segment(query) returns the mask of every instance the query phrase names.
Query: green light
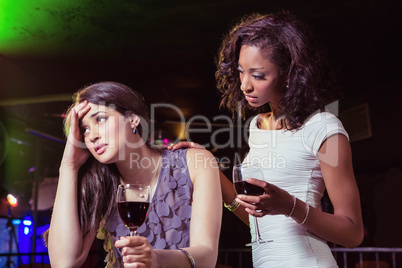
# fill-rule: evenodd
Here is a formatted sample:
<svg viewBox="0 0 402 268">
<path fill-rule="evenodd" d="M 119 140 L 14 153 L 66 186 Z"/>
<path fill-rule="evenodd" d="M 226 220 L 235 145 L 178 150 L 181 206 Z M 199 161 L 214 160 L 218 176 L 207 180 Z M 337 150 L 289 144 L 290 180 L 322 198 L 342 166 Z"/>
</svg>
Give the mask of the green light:
<svg viewBox="0 0 402 268">
<path fill-rule="evenodd" d="M 145 1 L 140 2 L 123 0 L 0 0 L 0 54 L 59 54 L 59 52 L 73 54 L 77 52 L 94 53 L 92 52 L 119 50 L 123 46 L 127 46 L 130 50 L 130 42 L 135 42 L 139 39 L 144 40 L 151 31 L 151 27 L 155 25 L 155 14 L 158 14 L 154 7 L 151 8 L 153 2 Z M 144 13 L 144 10 L 148 10 L 154 13 Z"/>
<path fill-rule="evenodd" d="M 59 1 L 47 1 L 45 0 L 39 1 L 19 0 L 21 1 L 7 0 L 0 0 L 0 7 L 1 12 L 0 17 L 0 51 L 8 53 L 22 52 L 28 50 L 48 49 L 54 46 L 57 41 L 59 35 L 58 30 L 60 23 L 57 17 L 48 11 Z"/>
<path fill-rule="evenodd" d="M 91 6 L 92 1 L 72 0 L 67 1 L 63 0 L 0 0 L 0 53 L 20 53 L 50 53 L 60 51 L 73 50 L 81 47 L 82 36 L 87 36 L 91 29 L 90 25 L 83 20 L 89 17 L 93 14 Z"/>
</svg>

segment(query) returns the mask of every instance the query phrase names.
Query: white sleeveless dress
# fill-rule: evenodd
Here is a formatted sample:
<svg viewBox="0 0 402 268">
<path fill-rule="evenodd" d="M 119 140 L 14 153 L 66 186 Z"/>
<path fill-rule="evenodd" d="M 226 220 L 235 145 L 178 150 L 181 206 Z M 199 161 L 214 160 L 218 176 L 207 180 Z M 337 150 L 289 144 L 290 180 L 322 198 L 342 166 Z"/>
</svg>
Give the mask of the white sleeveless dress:
<svg viewBox="0 0 402 268">
<path fill-rule="evenodd" d="M 257 127 L 257 116 L 253 118 L 250 124 L 250 132 L 249 141 L 250 151 L 244 161 L 259 162 L 263 167 L 265 180 L 287 191 L 313 207 L 320 208 L 321 202 L 325 187 L 317 155 L 320 147 L 327 138 L 338 133 L 342 134 L 349 138 L 347 133 L 338 118 L 329 112 L 321 112 L 315 114 L 307 121 L 303 127 L 296 131 L 272 130 L 262 130 Z M 318 237 L 308 231 L 301 225 L 283 215 L 267 215 L 258 219 L 260 232 L 264 240 L 273 240 L 273 242 L 253 246 L 253 267 L 304 267 L 308 268 L 319 267 L 338 267 L 330 249 L 325 240 Z M 253 241 L 255 239 L 254 224 L 254 219 L 250 216 L 250 230 Z"/>
</svg>

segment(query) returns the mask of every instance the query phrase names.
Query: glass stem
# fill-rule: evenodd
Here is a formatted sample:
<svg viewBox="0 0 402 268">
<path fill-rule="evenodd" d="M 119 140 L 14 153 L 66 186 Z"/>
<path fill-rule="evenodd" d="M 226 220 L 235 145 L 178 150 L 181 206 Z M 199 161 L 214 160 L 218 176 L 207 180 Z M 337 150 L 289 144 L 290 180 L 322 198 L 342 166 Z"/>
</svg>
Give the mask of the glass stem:
<svg viewBox="0 0 402 268">
<path fill-rule="evenodd" d="M 257 239 L 255 240 L 260 241 L 261 239 L 261 237 L 258 224 L 257 217 L 254 217 L 255 223 L 255 229 L 257 237 Z"/>
</svg>

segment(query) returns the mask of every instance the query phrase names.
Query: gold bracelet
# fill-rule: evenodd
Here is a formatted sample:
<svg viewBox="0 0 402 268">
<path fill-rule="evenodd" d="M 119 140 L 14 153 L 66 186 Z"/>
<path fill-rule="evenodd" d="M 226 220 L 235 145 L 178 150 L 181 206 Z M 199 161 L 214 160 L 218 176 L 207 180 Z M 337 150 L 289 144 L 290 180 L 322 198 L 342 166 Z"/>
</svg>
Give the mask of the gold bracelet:
<svg viewBox="0 0 402 268">
<path fill-rule="evenodd" d="M 232 202 L 230 203 L 232 204 L 227 205 L 224 201 L 224 205 L 229 211 L 234 212 L 240 205 L 234 198 Z"/>
</svg>

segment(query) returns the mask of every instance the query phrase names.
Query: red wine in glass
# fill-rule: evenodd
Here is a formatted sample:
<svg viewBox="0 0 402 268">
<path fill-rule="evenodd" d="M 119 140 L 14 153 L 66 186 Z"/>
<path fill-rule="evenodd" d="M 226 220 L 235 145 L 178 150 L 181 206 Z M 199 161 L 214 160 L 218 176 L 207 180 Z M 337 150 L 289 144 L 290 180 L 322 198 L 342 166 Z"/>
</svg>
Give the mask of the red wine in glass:
<svg viewBox="0 0 402 268">
<path fill-rule="evenodd" d="M 251 163 L 245 163 L 241 164 L 233 166 L 233 182 L 235 190 L 238 195 L 241 194 L 256 196 L 264 194 L 264 189 L 258 186 L 251 184 L 246 181 L 248 178 L 252 178 L 262 180 L 264 180 L 264 175 L 261 166 Z M 270 242 L 273 242 L 273 240 L 263 240 L 260 234 L 259 229 L 257 218 L 253 216 L 254 220 L 254 224 L 256 239 L 250 243 L 246 244 L 246 246 L 250 246 L 254 244 L 258 244 Z"/>
<path fill-rule="evenodd" d="M 118 207 L 119 214 L 122 220 L 125 224 L 130 230 L 137 230 L 144 222 L 146 218 L 147 212 L 149 207 L 149 203 L 147 202 L 119 202 L 121 203 L 117 203 Z"/>
<path fill-rule="evenodd" d="M 117 199 L 117 204 L 118 210 L 120 217 L 126 226 L 130 231 L 130 236 L 135 236 L 137 230 L 145 221 L 147 214 L 150 202 L 150 187 L 146 185 L 138 184 L 122 184 L 118 186 Z"/>
<path fill-rule="evenodd" d="M 245 181 L 241 181 L 239 182 L 235 182 L 234 185 L 236 192 L 239 194 L 251 195 L 256 196 L 264 194 L 264 189 L 260 187 L 249 183 Z"/>
</svg>

